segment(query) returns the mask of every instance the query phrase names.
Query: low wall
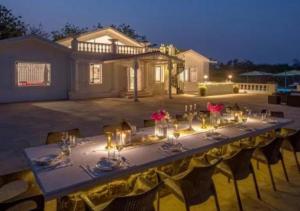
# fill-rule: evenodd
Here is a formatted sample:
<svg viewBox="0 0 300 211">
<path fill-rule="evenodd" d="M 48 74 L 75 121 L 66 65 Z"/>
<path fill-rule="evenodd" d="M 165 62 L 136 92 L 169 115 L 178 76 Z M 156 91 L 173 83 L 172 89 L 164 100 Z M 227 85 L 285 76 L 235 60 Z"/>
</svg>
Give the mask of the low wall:
<svg viewBox="0 0 300 211">
<path fill-rule="evenodd" d="M 236 84 L 239 88 L 239 92 L 242 93 L 256 93 L 267 94 L 271 94 L 276 92 L 277 86 L 276 84 L 269 84 L 251 83 L 236 83 Z"/>
<path fill-rule="evenodd" d="M 198 83 L 199 82 L 183 82 L 183 89 L 184 93 L 197 93 L 199 92 Z"/>
<path fill-rule="evenodd" d="M 209 82 L 205 83 L 198 83 L 198 89 L 199 91 L 199 87 L 203 86 L 206 87 L 206 96 L 215 95 L 232 94 L 233 94 L 233 88 L 235 84 L 230 82 Z"/>
</svg>

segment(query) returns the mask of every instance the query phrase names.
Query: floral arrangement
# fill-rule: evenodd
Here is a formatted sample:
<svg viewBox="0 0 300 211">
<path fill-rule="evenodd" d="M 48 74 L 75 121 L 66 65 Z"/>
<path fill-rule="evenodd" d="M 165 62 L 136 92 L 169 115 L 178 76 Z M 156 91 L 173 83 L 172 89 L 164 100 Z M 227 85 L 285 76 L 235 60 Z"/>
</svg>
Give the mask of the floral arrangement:
<svg viewBox="0 0 300 211">
<path fill-rule="evenodd" d="M 151 118 L 151 119 L 155 121 L 159 121 L 168 120 L 169 119 L 169 115 L 168 112 L 167 112 L 164 110 L 159 110 L 159 111 L 152 113 Z"/>
<path fill-rule="evenodd" d="M 208 111 L 212 112 L 213 113 L 218 113 L 222 112 L 223 108 L 224 110 L 224 105 L 222 104 L 213 104 L 209 102 L 208 101 L 207 106 Z"/>
</svg>

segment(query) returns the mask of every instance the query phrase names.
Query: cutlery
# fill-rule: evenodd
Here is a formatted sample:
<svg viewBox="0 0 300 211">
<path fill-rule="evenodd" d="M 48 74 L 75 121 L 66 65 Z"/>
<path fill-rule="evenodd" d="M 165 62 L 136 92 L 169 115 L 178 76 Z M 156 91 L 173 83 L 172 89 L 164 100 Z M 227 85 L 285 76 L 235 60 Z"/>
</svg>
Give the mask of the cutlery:
<svg viewBox="0 0 300 211">
<path fill-rule="evenodd" d="M 82 165 L 79 166 L 92 178 L 95 178 L 95 175 L 90 171 L 91 170 L 86 167 Z"/>
<path fill-rule="evenodd" d="M 122 161 L 128 165 L 126 166 L 130 166 L 130 162 L 124 157 L 121 157 Z"/>
</svg>

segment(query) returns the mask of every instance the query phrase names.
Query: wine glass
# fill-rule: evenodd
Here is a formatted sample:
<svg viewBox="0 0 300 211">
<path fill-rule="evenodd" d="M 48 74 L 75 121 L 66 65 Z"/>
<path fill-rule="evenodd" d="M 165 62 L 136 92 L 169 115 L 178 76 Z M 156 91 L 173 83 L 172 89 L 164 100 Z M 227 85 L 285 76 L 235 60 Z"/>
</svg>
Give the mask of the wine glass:
<svg viewBox="0 0 300 211">
<path fill-rule="evenodd" d="M 62 132 L 62 144 L 67 144 L 67 141 L 69 136 L 68 132 Z"/>
<path fill-rule="evenodd" d="M 247 121 L 248 117 L 245 115 L 243 115 L 242 118 L 242 122 L 245 124 Z"/>
<path fill-rule="evenodd" d="M 69 144 L 66 142 L 64 142 L 61 146 L 61 151 L 64 156 L 69 156 L 71 153 L 71 148 L 70 144 Z"/>
<path fill-rule="evenodd" d="M 178 130 L 174 130 L 173 133 L 173 135 L 176 141 L 175 142 L 176 145 L 178 139 L 180 136 L 180 132 Z"/>
<path fill-rule="evenodd" d="M 124 140 L 123 142 L 122 138 L 120 138 L 116 140 L 116 148 L 118 152 L 118 160 L 121 161 L 122 160 L 121 157 L 121 152 L 124 147 Z"/>
</svg>

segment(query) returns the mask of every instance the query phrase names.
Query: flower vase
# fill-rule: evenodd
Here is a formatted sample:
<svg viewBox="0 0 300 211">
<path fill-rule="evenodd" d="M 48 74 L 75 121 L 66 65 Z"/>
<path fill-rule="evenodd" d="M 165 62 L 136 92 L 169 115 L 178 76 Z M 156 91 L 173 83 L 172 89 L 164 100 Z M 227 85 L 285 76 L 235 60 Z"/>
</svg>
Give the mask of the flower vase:
<svg viewBox="0 0 300 211">
<path fill-rule="evenodd" d="M 168 126 L 166 122 L 162 121 L 155 121 L 155 135 L 159 137 L 167 137 L 167 132 Z"/>
<path fill-rule="evenodd" d="M 210 125 L 213 126 L 217 125 L 221 115 L 220 116 L 220 112 L 210 112 Z"/>
</svg>

